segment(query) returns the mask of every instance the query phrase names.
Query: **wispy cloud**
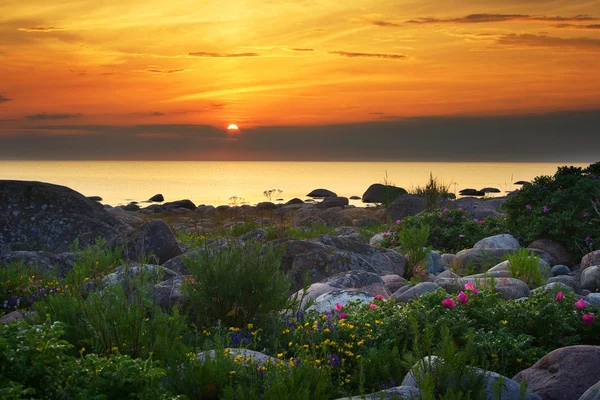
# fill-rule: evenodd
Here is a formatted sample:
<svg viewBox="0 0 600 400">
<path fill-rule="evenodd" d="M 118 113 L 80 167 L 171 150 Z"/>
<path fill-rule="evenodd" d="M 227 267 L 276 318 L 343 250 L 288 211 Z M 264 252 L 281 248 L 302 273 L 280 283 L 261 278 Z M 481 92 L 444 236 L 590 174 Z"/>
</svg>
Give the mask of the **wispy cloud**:
<svg viewBox="0 0 600 400">
<path fill-rule="evenodd" d="M 595 24 L 581 25 L 565 23 L 563 24 L 554 25 L 551 27 L 555 28 L 562 29 L 587 30 L 600 30 L 600 24 Z"/>
<path fill-rule="evenodd" d="M 54 32 L 59 31 L 65 31 L 65 29 L 64 28 L 52 27 L 25 27 L 23 28 L 19 28 L 16 30 L 20 31 L 34 33 Z"/>
<path fill-rule="evenodd" d="M 409 58 L 405 55 L 401 54 L 376 53 L 363 53 L 357 52 L 335 51 L 329 51 L 328 53 L 350 58 L 367 58 L 390 59 L 394 59 L 398 60 L 399 59 L 403 60 Z"/>
<path fill-rule="evenodd" d="M 84 115 L 80 113 L 74 114 L 57 114 L 37 113 L 39 114 L 27 115 L 25 118 L 29 120 L 60 120 L 78 118 Z"/>
<path fill-rule="evenodd" d="M 350 21 L 357 23 L 369 24 L 382 27 L 400 27 L 404 26 L 400 23 L 393 22 L 381 19 L 379 14 L 372 14 L 370 15 L 366 15 L 359 18 L 354 18 Z"/>
<path fill-rule="evenodd" d="M 12 101 L 12 99 L 6 97 L 0 94 L 0 104 L 6 102 Z"/>
<path fill-rule="evenodd" d="M 142 70 L 145 72 L 154 73 L 167 74 L 171 74 L 182 73 L 187 71 L 189 70 L 183 69 L 163 69 L 149 68 L 151 69 Z"/>
<path fill-rule="evenodd" d="M 579 49 L 600 51 L 600 39 L 583 37 L 575 38 L 562 38 L 545 35 L 523 34 L 508 34 L 500 37 L 495 43 L 497 46 L 511 48 L 523 48 L 540 47 L 551 48 L 549 47 L 568 49 Z"/>
<path fill-rule="evenodd" d="M 314 49 L 310 48 L 285 48 L 290 51 L 301 52 L 311 52 L 315 51 Z"/>
<path fill-rule="evenodd" d="M 406 21 L 407 23 L 420 24 L 456 23 L 480 23 L 501 22 L 522 21 L 545 22 L 575 22 L 598 21 L 600 18 L 587 15 L 577 15 L 572 17 L 552 16 L 541 16 L 522 14 L 500 14 L 483 13 L 479 14 L 472 14 L 462 17 L 445 19 L 441 18 L 419 18 Z"/>
<path fill-rule="evenodd" d="M 203 52 L 191 52 L 187 54 L 192 57 L 209 58 L 241 58 L 258 57 L 262 54 L 249 52 L 245 53 L 225 53 Z"/>
</svg>

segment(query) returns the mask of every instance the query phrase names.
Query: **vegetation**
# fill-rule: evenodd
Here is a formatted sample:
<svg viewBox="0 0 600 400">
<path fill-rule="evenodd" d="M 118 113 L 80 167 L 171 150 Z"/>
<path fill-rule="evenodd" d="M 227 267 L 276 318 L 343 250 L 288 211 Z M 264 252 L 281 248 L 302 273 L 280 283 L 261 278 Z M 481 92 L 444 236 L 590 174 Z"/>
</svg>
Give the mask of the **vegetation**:
<svg viewBox="0 0 600 400">
<path fill-rule="evenodd" d="M 524 247 L 515 253 L 506 255 L 506 258 L 509 264 L 508 269 L 514 277 L 519 279 L 528 284 L 532 288 L 542 286 L 546 281 L 549 275 L 549 267 L 540 265 L 540 258 L 536 256 Z"/>
<path fill-rule="evenodd" d="M 411 190 L 411 193 L 424 196 L 426 200 L 426 210 L 431 211 L 437 207 L 439 200 L 446 199 L 450 198 L 452 194 L 449 190 L 451 185 L 443 183 L 436 178 L 433 177 L 432 173 L 431 173 L 428 181 L 424 187 L 417 186 Z"/>
</svg>

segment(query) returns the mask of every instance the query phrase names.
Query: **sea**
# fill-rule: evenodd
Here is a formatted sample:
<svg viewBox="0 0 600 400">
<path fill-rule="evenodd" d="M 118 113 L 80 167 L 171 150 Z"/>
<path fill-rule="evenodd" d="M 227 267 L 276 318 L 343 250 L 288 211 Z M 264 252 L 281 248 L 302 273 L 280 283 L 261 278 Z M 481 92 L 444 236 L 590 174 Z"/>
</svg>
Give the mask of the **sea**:
<svg viewBox="0 0 600 400">
<path fill-rule="evenodd" d="M 284 202 L 293 198 L 308 199 L 306 195 L 314 189 L 321 188 L 331 190 L 339 196 L 361 196 L 370 185 L 376 183 L 388 183 L 410 190 L 424 186 L 431 176 L 449 187 L 449 191 L 456 194 L 462 189 L 471 188 L 495 187 L 502 192 L 491 196 L 501 196 L 520 187 L 514 183 L 521 180 L 531 181 L 538 175 L 554 175 L 558 166 L 567 164 L 544 163 L 395 162 L 328 162 L 184 161 L 14 161 L 0 161 L 0 179 L 38 181 L 67 186 L 87 196 L 101 196 L 103 203 L 115 206 L 127 204 L 133 201 L 142 202 L 159 193 L 168 201 L 188 199 L 199 205 L 248 204 L 252 205 L 263 201 Z M 351 200 L 351 204 L 358 206 L 367 206 L 359 200 Z M 265 191 L 271 191 L 271 197 L 265 196 Z M 585 167 L 589 164 L 568 164 Z"/>
</svg>

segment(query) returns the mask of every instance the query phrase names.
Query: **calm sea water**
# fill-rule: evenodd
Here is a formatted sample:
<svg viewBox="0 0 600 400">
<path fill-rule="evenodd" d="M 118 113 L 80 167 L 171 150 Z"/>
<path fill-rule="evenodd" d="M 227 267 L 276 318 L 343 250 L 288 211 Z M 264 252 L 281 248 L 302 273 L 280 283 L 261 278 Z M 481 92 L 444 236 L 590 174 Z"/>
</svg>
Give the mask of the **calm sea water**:
<svg viewBox="0 0 600 400">
<path fill-rule="evenodd" d="M 519 180 L 530 180 L 539 175 L 553 175 L 559 165 L 546 163 L 471 163 L 341 162 L 169 162 L 98 161 L 0 161 L 0 179 L 35 180 L 67 186 L 87 196 L 100 195 L 106 204 L 117 205 L 146 200 L 156 193 L 162 193 L 167 201 L 189 199 L 198 204 L 230 204 L 230 197 L 235 196 L 250 204 L 267 200 L 263 193 L 267 189 L 279 189 L 283 191 L 280 197 L 286 200 L 296 197 L 306 200 L 306 194 L 317 188 L 326 188 L 342 196 L 360 196 L 372 183 L 383 183 L 387 176 L 387 181 L 407 189 L 425 185 L 431 173 L 457 193 L 464 188 L 496 187 L 503 192 L 519 188 L 512 183 Z M 353 201 L 354 205 L 362 205 L 361 201 Z M 579 167 L 586 164 L 572 164 Z"/>
</svg>

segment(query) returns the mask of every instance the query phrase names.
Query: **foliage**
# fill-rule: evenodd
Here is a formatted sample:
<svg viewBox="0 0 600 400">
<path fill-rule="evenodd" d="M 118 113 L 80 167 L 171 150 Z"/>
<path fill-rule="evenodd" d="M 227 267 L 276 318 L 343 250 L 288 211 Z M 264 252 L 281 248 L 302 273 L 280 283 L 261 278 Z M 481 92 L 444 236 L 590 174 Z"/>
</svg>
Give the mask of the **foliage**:
<svg viewBox="0 0 600 400">
<path fill-rule="evenodd" d="M 542 286 L 546 281 L 549 274 L 549 267 L 540 265 L 540 258 L 525 248 L 521 248 L 515 253 L 505 255 L 508 262 L 508 269 L 514 277 L 519 279 L 528 284 L 532 288 Z"/>
<path fill-rule="evenodd" d="M 279 189 L 271 189 L 263 191 L 263 194 L 268 200 L 270 202 L 272 201 L 272 197 L 276 194 L 276 198 L 280 197 L 283 192 L 283 190 Z"/>
<path fill-rule="evenodd" d="M 450 190 L 450 185 L 442 183 L 430 173 L 430 176 L 428 181 L 424 187 L 418 186 L 412 189 L 411 193 L 424 196 L 426 200 L 426 210 L 431 211 L 435 208 L 439 200 L 444 199 L 448 199 L 450 196 L 449 188 Z"/>
<path fill-rule="evenodd" d="M 397 230 L 407 226 L 412 228 L 424 225 L 428 226 L 430 231 L 428 245 L 437 250 L 454 253 L 466 248 L 471 248 L 478 241 L 486 237 L 509 232 L 504 217 L 490 217 L 483 220 L 479 220 L 472 218 L 465 210 L 443 208 L 445 209 L 430 212 L 426 212 L 419 215 L 406 217 L 395 226 L 390 226 L 389 230 L 385 232 L 386 236 L 381 246 L 389 247 L 397 241 L 396 234 Z"/>
<path fill-rule="evenodd" d="M 423 274 L 427 266 L 427 257 L 431 250 L 429 247 L 425 247 L 428 241 L 429 235 L 429 227 L 425 225 L 422 225 L 418 227 L 403 227 L 398 233 L 398 242 L 407 256 L 407 267 L 405 273 L 405 278 L 410 279 Z"/>
<path fill-rule="evenodd" d="M 52 275 L 52 271 L 41 271 L 26 265 L 22 262 L 15 262 L 4 265 L 0 265 L 0 315 L 18 309 L 27 309 L 39 298 L 62 290 L 56 278 Z"/>
<path fill-rule="evenodd" d="M 542 238 L 553 240 L 565 245 L 573 259 L 579 259 L 584 254 L 594 249 L 600 248 L 600 224 L 592 203 L 600 199 L 600 162 L 583 169 L 578 167 L 559 167 L 554 176 L 537 176 L 531 185 L 526 185 L 516 194 L 510 197 L 503 205 L 507 213 L 510 230 L 518 239 L 527 242 Z"/>
<path fill-rule="evenodd" d="M 185 261 L 192 274 L 191 278 L 186 283 L 183 289 L 187 296 L 187 304 L 192 319 L 202 325 L 210 325 L 219 320 L 228 326 L 243 326 L 257 319 L 263 318 L 270 313 L 284 309 L 287 305 L 287 292 L 290 286 L 288 279 L 280 272 L 282 251 L 272 246 L 261 247 L 260 243 L 250 243 L 243 245 L 235 245 L 224 248 L 212 248 L 207 246 Z"/>
</svg>

